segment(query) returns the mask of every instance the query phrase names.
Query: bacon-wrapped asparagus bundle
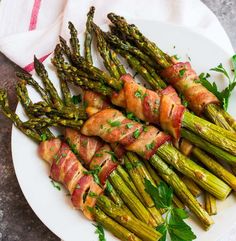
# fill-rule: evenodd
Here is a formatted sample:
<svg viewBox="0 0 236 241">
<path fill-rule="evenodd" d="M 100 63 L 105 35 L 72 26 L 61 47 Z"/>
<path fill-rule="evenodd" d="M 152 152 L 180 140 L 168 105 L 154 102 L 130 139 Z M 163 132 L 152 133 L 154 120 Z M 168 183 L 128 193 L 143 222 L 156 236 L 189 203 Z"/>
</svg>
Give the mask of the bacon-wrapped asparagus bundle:
<svg viewBox="0 0 236 241">
<path fill-rule="evenodd" d="M 97 78 L 98 81 L 104 75 L 109 79 L 109 83 L 113 82 L 113 88 L 118 83 L 123 82 L 123 88 L 119 93 L 111 91 L 109 94 L 111 97 L 113 104 L 126 108 L 126 110 L 133 113 L 142 120 L 152 123 L 160 124 L 164 130 L 172 134 L 175 138 L 179 138 L 182 130 L 189 129 L 190 133 L 194 133 L 202 140 L 211 143 L 220 150 L 216 152 L 210 148 L 206 150 L 214 155 L 218 155 L 218 153 L 223 151 L 225 154 L 224 160 L 231 163 L 236 163 L 236 159 L 234 155 L 236 150 L 235 134 L 214 125 L 184 110 L 186 108 L 180 104 L 175 102 L 175 95 L 177 98 L 177 94 L 169 87 L 161 93 L 158 93 L 147 89 L 137 84 L 133 81 L 131 76 L 127 75 L 122 76 L 119 81 L 111 77 L 107 76 L 107 74 L 102 72 L 102 75 L 98 79 L 95 70 L 99 72 L 101 71 L 91 66 L 82 61 L 84 65 L 90 69 L 96 75 L 90 78 Z M 84 83 L 82 78 L 78 77 L 77 69 L 67 64 L 59 64 L 55 55 L 53 62 L 58 68 L 66 73 L 66 79 L 80 86 L 82 81 Z M 192 138 L 191 141 L 198 146 L 200 144 Z M 89 88 L 94 90 L 93 86 L 86 86 Z M 104 94 L 104 86 L 100 93 Z M 186 139 L 190 139 L 190 137 L 186 135 Z"/>
<path fill-rule="evenodd" d="M 212 221 L 207 214 L 202 208 L 189 191 L 186 187 L 183 182 L 181 182 L 176 174 L 163 163 L 163 161 L 159 162 L 161 161 L 156 162 L 153 158 L 154 162 L 153 161 L 154 165 L 158 170 L 158 171 L 163 173 L 163 179 L 167 181 L 174 189 L 178 194 L 190 208 L 199 218 L 203 224 L 206 229 L 212 224 Z M 173 178 L 171 179 L 168 177 L 172 176 Z"/>
<path fill-rule="evenodd" d="M 156 44 L 148 40 L 138 29 L 135 25 L 127 23 L 125 19 L 111 12 L 108 17 L 115 26 L 117 31 L 123 34 L 118 34 L 131 42 L 122 42 L 122 48 L 139 57 L 143 61 L 149 64 L 161 73 L 162 77 L 166 80 L 167 83 L 171 84 L 182 94 L 188 102 L 191 109 L 197 114 L 204 114 L 212 121 L 216 124 L 229 130 L 235 129 L 235 120 L 225 111 L 219 107 L 219 100 L 214 95 L 198 82 L 198 77 L 189 62 L 176 62 L 169 56 L 161 51 L 156 45 Z M 119 39 L 110 39 L 115 44 L 121 46 Z M 132 46 L 133 43 L 136 47 Z M 135 48 L 138 47 L 138 50 Z"/>
<path fill-rule="evenodd" d="M 41 142 L 39 146 L 39 155 L 51 166 L 50 177 L 54 180 L 63 184 L 67 188 L 71 195 L 71 200 L 75 208 L 82 210 L 85 216 L 89 219 L 95 219 L 120 239 L 125 241 L 131 239 L 137 241 L 145 240 L 148 241 L 153 241 L 157 240 L 162 236 L 157 231 L 134 217 L 130 212 L 126 212 L 125 208 L 114 204 L 113 202 L 103 195 L 103 188 L 97 184 L 93 177 L 82 165 L 66 143 L 57 138 L 54 138 L 49 140 Z M 17 128 L 18 128 L 28 136 L 38 142 L 41 140 L 40 136 L 36 130 L 25 127 L 17 115 L 11 111 L 8 104 L 6 92 L 1 90 L 0 95 L 0 102 L 1 108 L 5 115 L 13 121 Z M 100 176 L 101 180 L 104 180 L 117 164 L 112 163 L 106 159 L 106 164 L 101 167 Z M 93 138 L 86 137 L 96 146 L 93 150 L 98 149 L 99 147 Z M 104 205 L 104 202 L 109 202 L 111 210 L 108 211 Z M 88 151 L 83 156 L 85 161 L 88 160 Z M 116 222 L 105 214 L 105 213 L 110 213 L 108 214 L 118 222 Z M 94 162 L 92 159 L 91 164 Z"/>
<path fill-rule="evenodd" d="M 127 61 L 131 68 L 133 68 L 138 73 L 155 89 L 159 90 L 166 86 L 164 82 L 160 78 L 152 67 L 148 66 L 146 62 L 139 60 L 128 52 L 124 50 L 126 50 L 128 43 L 124 43 L 116 36 L 102 32 L 99 27 L 94 24 L 94 28 L 97 36 L 97 43 L 100 54 L 103 58 L 105 66 L 109 65 L 108 56 L 111 56 L 112 50 L 108 48 L 105 38 L 109 40 L 114 43 L 116 47 L 120 47 L 122 49 L 115 49 L 115 51 L 121 54 Z M 207 168 L 220 178 L 227 182 L 234 190 L 236 186 L 236 177 L 211 157 L 207 155 L 204 151 L 194 146 L 185 139 L 181 138 L 177 143 L 175 140 L 174 144 L 183 154 L 188 156 L 191 155 L 198 159 L 198 161 L 202 162 Z M 199 145 L 203 149 L 207 150 L 210 149 L 205 143 L 199 140 Z M 137 55 L 142 54 L 142 52 L 134 47 L 132 47 L 133 53 Z M 104 58 L 104 52 L 110 52 L 107 54 L 107 58 Z M 112 75 L 112 69 L 107 68 L 110 74 Z M 182 132 L 182 136 L 189 134 L 185 132 Z M 180 97 L 178 101 L 177 97 L 175 101 L 180 103 Z M 189 135 L 190 140 L 193 136 Z M 218 157 L 221 155 L 218 153 Z M 119 66 L 115 66 L 118 68 L 121 64 Z"/>
<path fill-rule="evenodd" d="M 153 122 L 152 115 L 153 117 L 153 112 L 157 112 L 155 122 L 159 123 L 161 125 L 176 138 L 178 138 L 180 133 L 181 125 L 189 129 L 207 140 L 211 142 L 215 145 L 220 147 L 233 154 L 235 153 L 235 134 L 233 134 L 215 126 L 185 111 L 183 106 L 178 103 L 177 104 L 173 103 L 176 99 L 174 99 L 170 104 L 162 105 L 162 103 L 156 105 L 154 110 L 150 108 L 148 111 L 149 116 L 140 115 L 139 118 L 149 122 Z M 72 56 L 72 62 L 81 69 L 79 70 L 69 65 L 65 65 L 63 58 L 57 48 L 56 49 L 55 56 L 52 62 L 57 66 L 58 70 L 65 73 L 68 80 L 79 85 L 83 85 L 89 88 L 93 89 L 104 94 L 104 88 L 108 91 L 104 85 L 100 92 L 96 87 L 85 84 L 90 81 L 83 81 L 84 74 L 80 74 L 86 72 L 90 73 L 90 77 L 95 80 L 100 81 L 101 84 L 105 82 L 113 88 L 113 89 L 118 90 L 121 88 L 122 83 L 121 79 L 118 81 L 95 67 L 85 62 L 82 57 Z M 169 123 L 163 123 L 163 121 L 159 120 L 159 107 L 161 110 L 161 106 L 165 106 L 164 113 L 169 118 L 164 121 L 168 120 Z M 140 94 L 135 92 L 137 98 L 143 99 L 151 93 L 146 93 L 146 89 L 144 89 L 144 93 Z M 172 105 L 174 110 L 173 116 L 176 117 L 178 116 L 177 121 L 173 122 L 173 119 L 171 120 L 172 115 L 167 115 L 172 113 Z M 123 73 L 120 67 L 119 63 L 117 63 L 117 71 Z M 229 158 L 224 158 L 231 162 L 235 158 L 232 156 Z M 157 99 L 158 94 L 157 93 L 153 95 Z M 159 100 L 164 95 L 159 94 Z M 113 95 L 111 90 L 109 90 L 110 94 L 108 95 Z M 115 63 L 115 58 L 112 58 L 113 63 Z M 126 107 L 129 111 L 129 109 L 126 102 Z M 196 121 L 199 125 L 195 126 Z M 120 92 L 125 89 L 124 86 Z M 120 96 L 124 98 L 124 94 Z M 208 151 L 213 152 L 212 149 Z M 166 100 L 170 98 L 164 98 Z M 125 104 L 120 102 L 119 104 Z M 140 107 L 138 103 L 136 105 Z M 141 114 L 144 111 L 140 111 Z M 112 66 L 112 62 L 110 66 Z"/>
</svg>

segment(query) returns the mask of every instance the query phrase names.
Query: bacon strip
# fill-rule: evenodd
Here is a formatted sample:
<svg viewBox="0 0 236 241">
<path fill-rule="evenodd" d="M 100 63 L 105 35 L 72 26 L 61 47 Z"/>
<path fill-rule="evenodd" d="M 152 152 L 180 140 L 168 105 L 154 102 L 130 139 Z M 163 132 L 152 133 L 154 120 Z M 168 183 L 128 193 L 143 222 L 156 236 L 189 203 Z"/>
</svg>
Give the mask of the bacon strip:
<svg viewBox="0 0 236 241">
<path fill-rule="evenodd" d="M 106 109 L 99 112 L 94 115 L 87 120 L 81 130 L 81 133 L 88 136 L 98 136 L 107 142 L 116 143 L 123 145 L 125 149 L 133 151 L 145 158 L 148 159 L 152 156 L 161 145 L 170 140 L 170 136 L 164 133 L 159 131 L 156 127 L 150 126 L 144 128 L 142 124 L 128 119 L 122 113 L 117 110 L 109 108 L 111 109 Z M 120 126 L 113 127 L 113 136 L 110 135 L 110 131 L 107 129 L 101 129 L 101 126 L 104 126 L 113 115 L 117 119 L 124 121 L 129 121 L 129 125 L 125 129 Z M 122 137 L 127 135 L 125 132 L 128 132 L 130 137 L 131 135 L 133 139 L 128 142 L 124 142 Z M 135 126 L 135 129 L 132 127 Z"/>
<path fill-rule="evenodd" d="M 79 154 L 81 158 L 89 169 L 90 170 L 98 169 L 98 176 L 101 183 L 103 185 L 105 184 L 107 179 L 113 171 L 117 168 L 118 164 L 118 163 L 113 160 L 114 159 L 112 151 L 112 149 L 101 140 L 97 139 L 99 138 L 89 137 L 84 135 L 75 130 L 67 128 L 65 132 L 65 136 L 68 141 L 74 146 L 75 150 Z M 82 147 L 80 146 L 82 145 L 77 145 L 79 139 L 86 143 L 86 148 Z"/>
<path fill-rule="evenodd" d="M 162 77 L 164 77 L 169 84 L 173 85 L 175 89 L 177 89 L 178 92 L 182 93 L 188 102 L 190 109 L 192 109 L 196 114 L 200 115 L 203 111 L 206 105 L 210 104 L 211 103 L 219 104 L 219 100 L 209 91 L 202 85 L 198 83 L 198 79 L 199 79 L 196 73 L 192 68 L 190 63 L 188 62 L 184 63 L 181 62 L 174 64 L 171 66 L 162 71 Z"/>
<path fill-rule="evenodd" d="M 104 190 L 97 184 L 95 182 L 92 175 L 87 175 L 86 170 L 78 160 L 74 153 L 70 149 L 66 143 L 62 143 L 59 139 L 56 138 L 51 140 L 42 142 L 39 146 L 39 153 L 42 158 L 50 163 L 51 165 L 50 177 L 54 180 L 59 182 L 63 184 L 69 191 L 72 195 L 72 202 L 75 207 L 83 211 L 84 215 L 89 219 L 93 219 L 91 209 L 94 208 L 96 201 L 96 197 L 100 195 Z"/>
<path fill-rule="evenodd" d="M 135 116 L 144 121 L 151 123 L 159 124 L 165 131 L 171 134 L 174 138 L 179 139 L 180 135 L 180 131 L 182 119 L 185 109 L 185 107 L 181 105 L 181 102 L 177 94 L 173 88 L 169 86 L 164 91 L 158 92 L 146 89 L 146 88 L 136 83 L 130 75 L 126 74 L 121 77 L 121 79 L 124 83 L 122 90 L 118 93 L 114 93 L 111 99 L 112 103 L 119 106 L 126 108 L 127 111 L 132 112 Z"/>
</svg>

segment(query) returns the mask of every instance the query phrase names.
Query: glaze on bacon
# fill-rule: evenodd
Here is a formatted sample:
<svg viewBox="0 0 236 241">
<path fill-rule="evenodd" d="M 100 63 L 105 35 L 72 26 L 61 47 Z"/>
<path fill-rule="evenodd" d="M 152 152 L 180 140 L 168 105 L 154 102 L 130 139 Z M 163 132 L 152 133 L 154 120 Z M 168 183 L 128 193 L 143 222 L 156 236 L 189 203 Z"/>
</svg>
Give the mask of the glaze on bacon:
<svg viewBox="0 0 236 241">
<path fill-rule="evenodd" d="M 109 108 L 111 106 L 109 100 L 100 94 L 89 90 L 85 90 L 87 91 L 84 91 L 84 102 L 87 107 L 86 108 L 86 113 L 90 116 L 94 114 L 103 109 Z"/>
<path fill-rule="evenodd" d="M 107 142 L 112 143 L 117 143 L 123 145 L 125 149 L 130 150 L 135 152 L 144 158 L 149 159 L 156 151 L 160 146 L 171 139 L 169 135 L 167 135 L 163 132 L 161 132 L 155 127 L 151 126 L 145 127 L 141 124 L 131 120 L 126 117 L 120 112 L 117 110 L 109 108 L 111 109 L 106 109 L 99 112 L 94 115 L 87 120 L 81 130 L 81 133 L 88 136 L 98 136 Z M 110 120 L 116 121 L 120 120 L 119 125 L 111 127 L 109 127 Z"/>
<path fill-rule="evenodd" d="M 84 215 L 89 219 L 93 218 L 90 208 L 94 208 L 96 201 L 96 196 L 98 196 L 104 191 L 94 180 L 92 175 L 85 174 L 86 170 L 78 160 L 74 153 L 72 152 L 67 144 L 56 138 L 51 140 L 45 141 L 40 143 L 38 151 L 40 156 L 45 160 L 51 165 L 50 177 L 55 181 L 62 183 L 69 191 L 71 195 L 72 202 L 75 207 L 83 211 Z M 92 193 L 94 195 L 89 195 Z"/>
<path fill-rule="evenodd" d="M 102 185 L 105 185 L 107 179 L 113 171 L 117 168 L 118 164 L 114 159 L 113 154 L 111 147 L 106 144 L 101 140 L 97 138 L 91 137 L 86 136 L 73 129 L 67 128 L 65 132 L 65 136 L 68 141 L 73 147 L 78 154 L 85 163 L 89 170 L 92 170 L 97 169 L 98 171 L 98 176 L 100 181 Z M 86 143 L 86 147 L 77 144 L 78 140 L 82 140 Z M 82 157 L 87 157 L 83 160 Z M 88 161 L 88 155 L 90 159 Z"/>
<path fill-rule="evenodd" d="M 125 107 L 127 111 L 131 112 L 140 119 L 145 121 L 151 123 L 159 124 L 163 129 L 174 137 L 174 138 L 179 139 L 180 135 L 180 131 L 182 119 L 185 108 L 181 103 L 176 92 L 171 86 L 167 87 L 164 91 L 158 92 L 146 89 L 146 88 L 136 83 L 130 75 L 126 74 L 121 77 L 121 79 L 124 83 L 122 90 L 118 93 L 114 93 L 111 99 L 112 103 L 121 107 Z"/>
<path fill-rule="evenodd" d="M 196 114 L 200 115 L 203 111 L 206 105 L 210 104 L 211 103 L 219 104 L 219 100 L 209 91 L 201 84 L 196 81 L 199 79 L 196 73 L 192 68 L 189 62 L 184 63 L 180 62 L 178 62 L 167 68 L 162 71 L 162 76 L 169 84 L 173 85 L 176 90 L 184 95 L 185 98 L 188 102 L 190 110 L 191 108 Z"/>
</svg>

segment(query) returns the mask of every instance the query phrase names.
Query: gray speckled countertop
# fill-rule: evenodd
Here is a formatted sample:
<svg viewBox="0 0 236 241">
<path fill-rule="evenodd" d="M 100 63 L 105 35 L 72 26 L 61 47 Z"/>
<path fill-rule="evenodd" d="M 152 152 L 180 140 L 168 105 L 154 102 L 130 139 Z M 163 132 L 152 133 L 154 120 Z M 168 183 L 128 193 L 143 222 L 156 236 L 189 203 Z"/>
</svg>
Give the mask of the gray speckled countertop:
<svg viewBox="0 0 236 241">
<path fill-rule="evenodd" d="M 53 234 L 52 234 L 37 217 L 31 209 L 25 199 L 21 191 L 15 176 L 11 156 L 10 138 L 11 130 L 11 123 L 0 114 L 0 241 L 55 241 L 60 239 Z M 236 49 L 236 33 L 235 29 L 236 23 L 236 0 L 203 0 L 204 3 L 216 14 L 229 36 L 233 44 L 234 49 Z M 8 60 L 0 53 L 0 86 L 8 88 L 11 99 L 11 104 L 14 108 L 16 105 L 16 100 L 14 97 L 14 88 L 13 88 L 15 81 L 14 72 L 18 67 Z"/>
</svg>

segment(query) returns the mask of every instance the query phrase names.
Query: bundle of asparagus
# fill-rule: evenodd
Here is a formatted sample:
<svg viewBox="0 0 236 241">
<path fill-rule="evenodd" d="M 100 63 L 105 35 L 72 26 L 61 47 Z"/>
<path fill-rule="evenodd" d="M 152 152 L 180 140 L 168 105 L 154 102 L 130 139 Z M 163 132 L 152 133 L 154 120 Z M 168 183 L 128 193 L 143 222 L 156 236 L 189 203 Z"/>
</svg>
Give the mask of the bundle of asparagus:
<svg viewBox="0 0 236 241">
<path fill-rule="evenodd" d="M 180 139 L 180 133 L 199 147 L 204 143 L 207 147 L 207 151 L 231 163 L 235 163 L 235 156 L 236 148 L 235 135 L 216 126 L 186 111 L 174 90 L 169 87 L 161 91 L 166 85 L 155 72 L 160 70 L 160 62 L 165 67 L 166 62 L 162 58 L 171 63 L 172 59 L 166 55 L 161 55 L 158 64 L 153 60 L 153 55 L 147 55 L 134 46 L 135 40 L 127 37 L 130 42 L 122 40 L 112 35 L 103 33 L 93 22 L 94 8 L 91 8 L 87 18 L 85 45 L 85 60 L 80 55 L 80 46 L 77 36 L 77 32 L 72 23 L 68 23 L 71 34 L 71 49 L 64 39 L 60 38 L 61 45 L 57 46 L 52 61 L 57 69 L 63 98 L 60 97 L 49 78 L 46 69 L 35 57 L 35 68 L 37 73 L 42 79 L 45 89 L 40 86 L 30 75 L 18 73 L 21 80 L 17 85 L 17 95 L 30 119 L 23 123 L 17 115 L 9 109 L 6 92 L 1 91 L 0 96 L 1 109 L 23 133 L 37 141 L 41 141 L 42 135 L 44 140 L 40 145 L 42 157 L 51 164 L 51 177 L 65 185 L 71 192 L 73 205 L 82 210 L 87 217 L 92 217 L 115 235 L 122 240 L 158 240 L 162 235 L 152 228 L 163 222 L 160 212 L 168 209 L 166 221 L 176 220 L 183 225 L 180 213 L 177 215 L 170 205 L 158 197 L 158 190 L 165 190 L 171 197 L 171 191 L 166 188 L 153 168 L 154 167 L 163 180 L 172 187 L 175 193 L 181 200 L 199 219 L 206 230 L 214 223 L 207 213 L 215 214 L 214 205 L 214 196 L 220 199 L 225 199 L 231 190 L 235 188 L 236 178 L 222 166 L 196 147 L 191 147 L 187 154 L 191 153 L 201 161 L 211 172 L 206 170 L 183 155 L 169 143 L 170 137 L 153 126 L 140 122 L 137 117 L 144 121 L 158 124 L 175 138 Z M 118 59 L 115 52 L 110 49 L 106 41 L 111 42 L 114 37 L 123 43 L 121 48 L 116 46 L 115 50 L 123 55 L 129 62 L 156 90 L 158 85 L 159 93 L 145 89 L 134 82 Z M 92 137 L 87 137 L 72 129 L 66 129 L 67 141 L 73 151 L 71 151 L 65 142 L 53 136 L 48 127 L 53 125 L 70 127 L 78 130 L 81 126 L 83 134 L 99 136 L 110 144 L 116 154 L 116 150 L 121 148 L 125 169 L 114 160 L 114 154 L 108 145 Z M 84 88 L 93 90 L 103 95 L 87 92 L 89 97 L 86 108 L 87 113 L 92 116 L 88 118 L 84 109 L 74 104 L 66 81 L 71 82 Z M 98 49 L 111 76 L 92 65 L 91 45 L 93 30 L 97 38 Z M 26 88 L 27 84 L 31 84 L 42 97 L 43 101 L 36 103 L 32 103 Z M 122 113 L 114 109 L 102 96 L 108 96 L 113 103 L 131 112 L 128 116 L 133 118 L 134 113 L 138 122 L 129 119 Z M 206 212 L 195 198 L 202 191 L 192 181 L 196 182 L 205 190 Z M 120 26 L 123 19 L 112 15 L 118 30 L 126 33 Z M 174 196 L 173 201 L 178 208 L 184 208 L 178 198 Z M 201 109 L 216 110 L 216 106 L 211 103 Z M 181 179 L 168 164 L 172 166 L 184 175 Z M 183 140 L 181 147 L 185 151 L 190 147 Z M 75 153 L 90 171 L 86 171 L 76 157 Z M 169 224 L 163 224 L 157 229 L 163 232 Z M 144 38 L 145 48 L 154 47 Z M 123 51 L 126 44 L 130 48 L 127 53 Z M 71 64 L 65 62 L 63 54 L 66 55 Z M 109 191 L 107 196 L 101 194 L 105 189 Z M 195 239 L 194 235 L 190 232 L 189 240 Z M 169 228 L 170 234 L 174 239 L 175 235 Z M 155 183 L 161 185 L 155 190 Z M 133 151 L 142 156 L 141 160 Z M 148 196 L 154 192 L 157 196 Z M 161 201 L 164 205 L 160 205 L 157 200 Z M 128 149 L 126 153 L 123 148 Z M 196 127 L 195 122 L 199 123 Z"/>
<path fill-rule="evenodd" d="M 155 71 L 161 74 L 165 81 L 173 86 L 184 96 L 188 103 L 188 107 L 192 109 L 197 114 L 203 114 L 212 122 L 230 131 L 236 130 L 235 121 L 233 117 L 224 109 L 219 106 L 220 103 L 216 96 L 205 88 L 192 68 L 189 62 L 184 63 L 178 62 L 173 58 L 165 53 L 157 47 L 155 43 L 152 42 L 144 36 L 134 24 L 128 24 L 124 18 L 112 13 L 107 16 L 114 25 L 112 28 L 117 35 L 118 36 L 109 36 L 109 40 L 116 46 L 134 55 L 144 64 Z M 158 84 L 163 88 L 166 84 L 162 81 Z M 221 72 L 224 70 L 221 65 Z M 234 84 L 229 87 L 233 88 Z M 221 103 L 223 107 L 225 103 Z"/>
<path fill-rule="evenodd" d="M 136 84 L 129 78 L 125 77 L 118 80 L 88 63 L 81 57 L 73 57 L 73 64 L 78 67 L 73 67 L 71 64 L 65 63 L 61 55 L 58 54 L 58 48 L 52 61 L 60 72 L 64 73 L 67 80 L 81 86 L 92 89 L 104 95 L 110 96 L 113 103 L 124 108 L 146 122 L 158 123 L 160 118 L 160 124 L 166 131 L 171 133 L 173 136 L 178 138 L 180 133 L 187 139 L 216 156 L 230 163 L 235 163 L 236 159 L 234 155 L 235 153 L 235 134 L 225 130 L 206 121 L 186 111 L 181 104 L 175 103 L 175 99 L 172 99 L 171 94 L 168 97 L 165 92 L 160 94 L 149 90 Z M 89 73 L 93 82 L 83 77 Z M 120 91 L 118 95 L 114 90 Z M 132 87 L 132 95 L 129 89 Z M 129 95 L 131 99 L 127 101 Z M 100 82 L 101 88 L 98 85 Z"/>
</svg>

